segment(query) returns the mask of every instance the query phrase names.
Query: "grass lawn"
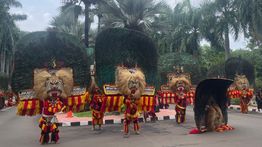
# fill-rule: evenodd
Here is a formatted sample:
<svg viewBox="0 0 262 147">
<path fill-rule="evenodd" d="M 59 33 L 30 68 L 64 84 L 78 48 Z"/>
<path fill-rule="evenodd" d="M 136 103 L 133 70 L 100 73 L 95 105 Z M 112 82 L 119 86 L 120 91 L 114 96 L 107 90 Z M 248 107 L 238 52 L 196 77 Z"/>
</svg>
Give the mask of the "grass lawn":
<svg viewBox="0 0 262 147">
<path fill-rule="evenodd" d="M 76 117 L 92 117 L 92 112 L 90 111 L 86 111 L 88 112 L 84 112 L 74 113 L 75 118 Z"/>
<path fill-rule="evenodd" d="M 240 99 L 238 98 L 235 98 L 231 99 L 231 104 L 234 105 L 239 105 L 240 103 Z"/>
<path fill-rule="evenodd" d="M 88 112 L 84 112 L 74 113 L 75 118 L 76 117 L 92 117 L 92 111 L 86 111 Z M 108 112 L 104 114 L 105 116 L 110 115 L 120 115 L 120 113 L 118 112 Z"/>
</svg>

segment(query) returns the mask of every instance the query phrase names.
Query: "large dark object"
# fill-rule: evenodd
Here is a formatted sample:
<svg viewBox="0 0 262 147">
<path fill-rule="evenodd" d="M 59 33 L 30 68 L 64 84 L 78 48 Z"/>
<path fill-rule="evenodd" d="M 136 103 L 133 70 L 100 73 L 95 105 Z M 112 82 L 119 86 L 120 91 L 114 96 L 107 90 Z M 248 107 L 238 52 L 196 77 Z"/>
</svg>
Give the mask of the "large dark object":
<svg viewBox="0 0 262 147">
<path fill-rule="evenodd" d="M 254 67 L 251 63 L 244 59 L 240 57 L 234 57 L 229 59 L 228 59 L 225 64 L 225 68 L 226 78 L 233 79 L 234 79 L 235 75 L 237 74 L 241 74 L 246 75 L 247 79 L 249 80 L 250 84 L 253 84 L 255 79 L 255 74 Z"/>
<path fill-rule="evenodd" d="M 232 80 L 224 79 L 207 79 L 202 81 L 198 84 L 198 85 L 196 89 L 195 104 L 194 108 L 195 118 L 195 122 L 197 127 L 200 128 L 201 123 L 204 122 L 206 113 L 205 109 L 207 104 L 208 104 L 209 99 L 213 97 L 216 103 L 217 103 L 221 110 L 224 118 L 224 122 L 227 123 L 227 111 L 228 99 L 226 95 L 228 87 L 234 82 Z"/>
<path fill-rule="evenodd" d="M 26 89 L 31 89 L 33 86 L 33 70 L 36 68 L 53 68 L 55 60 L 55 68 L 64 67 L 72 67 L 74 74 L 74 83 L 79 86 L 83 86 L 87 85 L 89 75 L 89 71 L 87 55 L 83 45 L 81 43 L 77 38 L 71 35 L 64 33 L 52 32 L 39 32 L 31 33 L 25 36 L 18 42 L 16 46 L 15 57 L 15 61 L 14 71 L 12 77 L 12 87 L 15 92 Z"/>
<path fill-rule="evenodd" d="M 146 78 L 148 84 L 154 84 L 156 80 L 157 64 L 157 51 L 155 46 L 152 40 L 146 35 L 140 32 L 132 30 L 120 28 L 111 28 L 103 31 L 97 36 L 95 48 L 95 54 L 97 71 L 97 75 L 98 85 L 102 86 L 100 85 L 107 83 L 114 83 L 116 65 L 123 64 L 126 66 L 131 67 L 136 65 L 141 68 L 145 72 Z"/>
</svg>

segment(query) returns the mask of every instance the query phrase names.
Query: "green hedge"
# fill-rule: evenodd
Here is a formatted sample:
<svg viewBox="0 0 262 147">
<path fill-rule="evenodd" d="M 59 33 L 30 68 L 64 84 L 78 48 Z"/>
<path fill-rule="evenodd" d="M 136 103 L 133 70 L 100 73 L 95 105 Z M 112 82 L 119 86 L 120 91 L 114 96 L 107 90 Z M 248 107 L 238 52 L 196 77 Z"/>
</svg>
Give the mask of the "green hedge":
<svg viewBox="0 0 262 147">
<path fill-rule="evenodd" d="M 0 90 L 7 90 L 8 88 L 8 80 L 9 80 L 8 76 L 1 74 L 0 75 Z"/>
<path fill-rule="evenodd" d="M 52 59 L 56 59 L 57 63 L 61 65 L 61 67 L 72 67 L 74 72 L 74 81 L 76 85 L 82 86 L 87 85 L 88 81 L 89 73 L 89 68 L 86 50 L 80 41 L 76 37 L 64 33 L 52 32 L 35 32 L 29 34 L 25 36 L 18 42 L 16 46 L 15 57 L 15 64 L 14 71 L 12 77 L 12 87 L 15 92 L 17 92 L 20 90 L 31 88 L 33 87 L 33 70 L 36 68 L 43 68 L 51 66 L 50 62 Z"/>
<path fill-rule="evenodd" d="M 121 28 L 111 28 L 105 30 L 98 34 L 96 41 L 95 50 L 95 57 L 97 65 L 97 79 L 100 86 L 106 83 L 114 83 L 115 70 L 116 66 L 122 63 L 130 66 L 134 66 L 136 64 L 145 72 L 147 83 L 151 85 L 155 85 L 157 81 L 156 77 L 157 75 L 157 51 L 155 46 L 152 40 L 146 35 L 140 32 L 135 31 Z"/>
</svg>

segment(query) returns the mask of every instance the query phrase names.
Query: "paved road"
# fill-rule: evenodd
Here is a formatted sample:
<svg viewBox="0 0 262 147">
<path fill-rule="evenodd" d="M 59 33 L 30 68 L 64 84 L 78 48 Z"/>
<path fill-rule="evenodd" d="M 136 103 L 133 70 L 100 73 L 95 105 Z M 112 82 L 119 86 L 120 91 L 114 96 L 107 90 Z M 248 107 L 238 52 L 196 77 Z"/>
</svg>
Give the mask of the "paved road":
<svg viewBox="0 0 262 147">
<path fill-rule="evenodd" d="M 193 114 L 192 109 L 187 111 L 187 122 L 182 125 L 177 125 L 174 120 L 166 121 L 159 121 L 155 123 L 142 123 L 141 135 L 137 135 L 131 134 L 130 138 L 122 138 L 121 125 L 110 125 L 104 126 L 103 132 L 93 132 L 90 127 L 85 126 L 77 127 L 60 127 L 60 135 L 61 139 L 58 144 L 50 144 L 45 146 L 66 147 L 252 147 L 262 147 L 262 114 L 255 113 L 249 114 L 241 114 L 238 112 L 230 111 L 229 118 L 230 124 L 236 128 L 235 130 L 223 133 L 209 133 L 198 135 L 189 135 L 188 132 L 194 127 Z M 19 117 L 15 115 L 15 108 L 2 112 L 0 110 L 0 147 L 32 147 L 41 146 L 38 141 L 40 130 L 37 126 L 38 117 Z"/>
</svg>

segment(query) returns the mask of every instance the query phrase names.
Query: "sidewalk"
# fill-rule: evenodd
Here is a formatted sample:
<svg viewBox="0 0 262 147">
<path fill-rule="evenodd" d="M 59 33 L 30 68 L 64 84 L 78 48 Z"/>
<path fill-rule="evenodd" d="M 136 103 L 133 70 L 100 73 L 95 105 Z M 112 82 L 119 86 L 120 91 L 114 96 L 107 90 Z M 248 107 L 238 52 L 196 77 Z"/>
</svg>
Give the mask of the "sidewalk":
<svg viewBox="0 0 262 147">
<path fill-rule="evenodd" d="M 67 118 L 67 115 L 65 114 L 59 114 L 57 115 L 58 125 L 61 126 L 83 126 L 92 125 L 92 118 L 90 117 L 77 117 L 73 116 L 72 118 Z M 175 118 L 175 114 L 176 114 L 175 110 L 167 109 L 160 109 L 160 112 L 156 113 L 157 117 L 157 120 L 174 120 Z M 123 122 L 123 118 L 124 118 L 123 114 L 119 115 L 108 115 L 104 116 L 103 124 L 120 124 Z M 139 122 L 144 122 L 144 119 L 142 114 L 139 119 Z M 148 119 L 147 119 L 147 121 L 152 121 Z"/>
<path fill-rule="evenodd" d="M 85 126 L 92 125 L 92 118 L 90 117 L 77 117 L 73 116 L 72 118 L 68 118 L 66 114 L 62 113 L 64 114 L 59 114 L 57 115 L 58 125 L 61 126 Z M 156 113 L 157 117 L 157 120 L 173 120 L 175 119 L 175 115 L 176 113 L 174 109 L 160 109 L 160 112 Z M 104 116 L 103 124 L 120 124 L 124 121 L 123 120 L 124 117 L 122 113 L 121 115 L 108 115 Z M 231 105 L 231 106 L 227 108 L 230 110 L 235 110 L 240 111 L 240 106 L 238 105 Z M 262 112 L 259 112 L 256 107 L 252 106 L 249 106 L 249 112 L 255 112 L 262 113 Z M 142 114 L 139 119 L 139 122 L 144 122 L 144 119 Z M 150 121 L 152 120 L 148 120 L 146 121 Z"/>
<path fill-rule="evenodd" d="M 248 106 L 249 113 L 250 112 L 255 112 L 262 113 L 262 112 L 258 111 L 257 107 L 252 106 Z M 231 105 L 227 108 L 230 110 L 236 110 L 240 111 L 240 106 L 238 105 Z"/>
</svg>

